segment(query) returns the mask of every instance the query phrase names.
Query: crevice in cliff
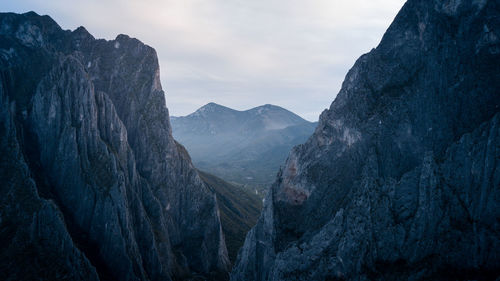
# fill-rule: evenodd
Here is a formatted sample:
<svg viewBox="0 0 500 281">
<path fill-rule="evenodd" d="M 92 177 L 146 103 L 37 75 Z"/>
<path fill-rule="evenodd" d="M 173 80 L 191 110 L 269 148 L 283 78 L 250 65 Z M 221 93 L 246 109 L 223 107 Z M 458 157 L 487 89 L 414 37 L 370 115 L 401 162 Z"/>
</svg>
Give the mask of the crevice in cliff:
<svg viewBox="0 0 500 281">
<path fill-rule="evenodd" d="M 41 163 L 40 162 L 40 151 L 36 134 L 30 130 L 27 121 L 19 120 L 16 121 L 19 142 L 25 160 L 28 166 L 31 176 L 35 182 L 39 196 L 43 199 L 53 201 L 63 215 L 67 230 L 75 246 L 80 252 L 84 254 L 99 275 L 100 280 L 105 281 L 117 281 L 111 270 L 100 256 L 98 244 L 90 240 L 87 232 L 76 224 L 73 219 L 68 215 L 69 213 L 54 193 Z"/>
</svg>

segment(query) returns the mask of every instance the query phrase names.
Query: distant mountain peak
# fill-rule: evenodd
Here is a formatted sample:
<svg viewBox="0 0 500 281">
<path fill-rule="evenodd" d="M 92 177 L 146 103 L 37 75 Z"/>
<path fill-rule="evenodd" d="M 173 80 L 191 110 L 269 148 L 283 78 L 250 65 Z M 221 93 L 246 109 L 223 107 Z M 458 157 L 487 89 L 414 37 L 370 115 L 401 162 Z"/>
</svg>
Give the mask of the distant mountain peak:
<svg viewBox="0 0 500 281">
<path fill-rule="evenodd" d="M 265 104 L 246 110 L 235 110 L 216 103 L 210 102 L 189 115 L 180 117 L 171 117 L 172 131 L 175 138 L 186 147 L 198 167 L 206 169 L 229 180 L 244 184 L 256 184 L 260 187 L 270 185 L 274 179 L 276 172 L 284 161 L 289 150 L 295 145 L 305 142 L 309 136 L 313 133 L 316 123 L 311 123 L 292 112 L 280 106 L 269 104 Z"/>
<path fill-rule="evenodd" d="M 199 109 L 192 113 L 186 116 L 187 117 L 192 117 L 203 116 L 207 114 L 221 112 L 236 111 L 236 110 L 223 106 L 213 102 L 209 102 L 209 103 L 199 108 Z"/>
<path fill-rule="evenodd" d="M 213 110 L 229 108 L 224 106 L 223 106 L 214 102 L 210 102 L 203 106 L 199 109 L 197 110 Z"/>
<path fill-rule="evenodd" d="M 171 118 L 174 130 L 182 129 L 180 130 L 196 131 L 202 134 L 202 132 L 209 131 L 211 135 L 222 133 L 234 133 L 237 131 L 247 133 L 263 130 L 272 130 L 283 129 L 290 126 L 305 124 L 310 124 L 310 122 L 302 118 L 296 114 L 282 107 L 270 104 L 267 104 L 242 111 L 233 109 L 213 102 L 210 102 L 187 116 L 177 117 Z M 204 120 L 203 123 L 198 123 L 199 120 Z M 188 126 L 187 125 L 189 122 L 195 122 Z"/>
<path fill-rule="evenodd" d="M 263 104 L 265 105 L 261 105 L 244 111 L 252 111 L 261 109 L 262 110 L 274 110 L 285 111 L 292 112 L 280 106 L 271 104 Z"/>
<path fill-rule="evenodd" d="M 264 105 L 258 106 L 254 108 L 247 110 L 248 111 L 256 110 L 260 111 L 267 110 L 265 111 L 272 110 L 284 110 L 289 111 L 279 106 L 270 104 L 266 104 Z"/>
<path fill-rule="evenodd" d="M 269 108 L 269 109 L 273 108 L 280 109 L 284 109 L 281 107 L 276 105 L 270 104 L 265 104 L 256 108 Z"/>
<path fill-rule="evenodd" d="M 289 114 L 295 116 L 297 120 L 308 122 L 304 119 L 296 114 L 280 106 L 275 105 L 271 104 L 266 104 L 245 110 L 236 110 L 226 106 L 218 104 L 214 102 L 209 102 L 192 113 L 185 116 L 176 116 L 178 117 L 171 116 L 175 118 L 194 117 L 204 115 L 207 113 L 230 112 L 238 114 L 256 114 L 254 113 L 261 114 L 267 112 L 281 112 Z"/>
</svg>

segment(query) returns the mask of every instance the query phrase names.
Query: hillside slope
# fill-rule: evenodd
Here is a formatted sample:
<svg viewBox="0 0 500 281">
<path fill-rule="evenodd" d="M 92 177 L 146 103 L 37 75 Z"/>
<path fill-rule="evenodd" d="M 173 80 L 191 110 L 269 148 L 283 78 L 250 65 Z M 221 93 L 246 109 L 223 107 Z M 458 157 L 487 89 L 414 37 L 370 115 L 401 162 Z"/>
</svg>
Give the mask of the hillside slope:
<svg viewBox="0 0 500 281">
<path fill-rule="evenodd" d="M 248 232 L 256 223 L 262 208 L 262 200 L 255 194 L 250 192 L 246 189 L 229 183 L 217 177 L 199 170 L 198 172 L 201 178 L 210 190 L 216 194 L 219 208 L 222 227 L 224 234 L 229 256 L 231 262 L 234 262 L 237 254 L 244 242 L 245 237 Z"/>
</svg>

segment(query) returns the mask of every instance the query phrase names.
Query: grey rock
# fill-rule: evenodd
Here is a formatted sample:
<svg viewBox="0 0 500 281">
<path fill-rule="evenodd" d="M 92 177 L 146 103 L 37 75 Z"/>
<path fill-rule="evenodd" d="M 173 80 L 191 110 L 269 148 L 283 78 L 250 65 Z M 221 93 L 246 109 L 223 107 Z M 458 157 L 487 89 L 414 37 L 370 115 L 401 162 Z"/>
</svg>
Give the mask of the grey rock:
<svg viewBox="0 0 500 281">
<path fill-rule="evenodd" d="M 26 14 L 0 14 L 0 54 L 3 116 L 2 126 L 9 128 L 1 132 L 2 141 L 9 136 L 9 142 L 0 152 L 17 156 L 3 159 L 1 184 L 10 187 L 2 192 L 2 198 L 13 192 L 29 188 L 38 198 L 32 200 L 42 207 L 27 212 L 30 202 L 15 194 L 2 205 L 1 227 L 8 222 L 19 223 L 16 229 L 25 229 L 18 213 L 25 214 L 23 219 L 30 221 L 31 239 L 50 239 L 48 243 L 32 242 L 37 251 L 31 253 L 32 259 L 40 259 L 47 255 L 54 255 L 62 264 L 41 263 L 38 271 L 30 275 L 15 267 L 6 272 L 6 279 L 31 279 L 35 277 L 45 279 L 65 279 L 59 272 L 68 273 L 67 279 L 136 280 L 167 280 L 200 277 L 208 279 L 225 279 L 230 266 L 214 194 L 201 181 L 186 152 L 173 140 L 164 96 L 159 79 L 159 66 L 154 49 L 126 35 L 120 35 L 113 41 L 95 40 L 82 26 L 72 32 L 62 30 L 51 18 L 30 12 Z M 22 260 L 26 257 L 24 251 L 1 247 L 0 256 L 9 256 Z M 28 247 L 31 240 L 13 235 L 1 240 L 7 246 L 14 238 L 23 247 Z M 15 174 L 9 171 L 19 163 L 23 164 L 24 174 Z M 0 261 L 2 267 L 10 265 L 6 259 Z M 29 185 L 20 184 L 31 180 Z"/>
<path fill-rule="evenodd" d="M 0 253 L 0 280 L 33 280 L 38 279 L 55 280 L 59 279 L 84 280 L 100 280 L 94 268 L 82 252 L 76 247 L 67 231 L 62 214 L 53 201 L 44 199 L 39 196 L 36 184 L 31 175 L 18 141 L 18 133 L 14 120 L 14 107 L 6 94 L 2 83 L 0 91 L 0 148 L 2 155 L 0 159 L 0 194 L 0 238 L 2 242 Z M 46 269 L 52 267 L 52 271 Z"/>
<path fill-rule="evenodd" d="M 328 110 L 322 113 L 318 127 L 312 137 L 304 144 L 293 149 L 266 198 L 263 212 L 255 228 L 250 231 L 231 274 L 231 280 L 494 280 L 500 276 L 500 258 L 498 254 L 500 239 L 500 134 L 500 39 L 500 3 L 496 1 L 423 1 L 409 0 L 396 17 L 377 48 L 359 58 L 348 74 L 337 97 Z"/>
</svg>

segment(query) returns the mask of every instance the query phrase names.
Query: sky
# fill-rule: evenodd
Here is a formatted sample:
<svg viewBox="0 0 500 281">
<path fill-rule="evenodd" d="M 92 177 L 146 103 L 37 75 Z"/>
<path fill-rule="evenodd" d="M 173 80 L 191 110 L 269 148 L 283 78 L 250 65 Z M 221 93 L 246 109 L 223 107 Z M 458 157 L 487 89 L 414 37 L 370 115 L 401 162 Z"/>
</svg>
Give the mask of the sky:
<svg viewBox="0 0 500 281">
<path fill-rule="evenodd" d="M 166 94 L 167 105 L 172 116 L 184 116 L 209 102 L 214 102 L 239 110 L 244 110 L 264 104 L 273 104 L 281 106 L 296 113 L 307 120 L 316 121 L 323 110 L 329 107 L 340 89 L 343 79 L 358 57 L 377 46 L 386 30 L 404 3 L 403 0 L 199 0 L 5 0 L 0 5 L 0 11 L 21 13 L 31 11 L 50 16 L 64 29 L 74 29 L 82 25 L 96 38 L 114 39 L 118 34 L 128 34 L 155 48 L 159 57 L 162 86 Z"/>
</svg>

